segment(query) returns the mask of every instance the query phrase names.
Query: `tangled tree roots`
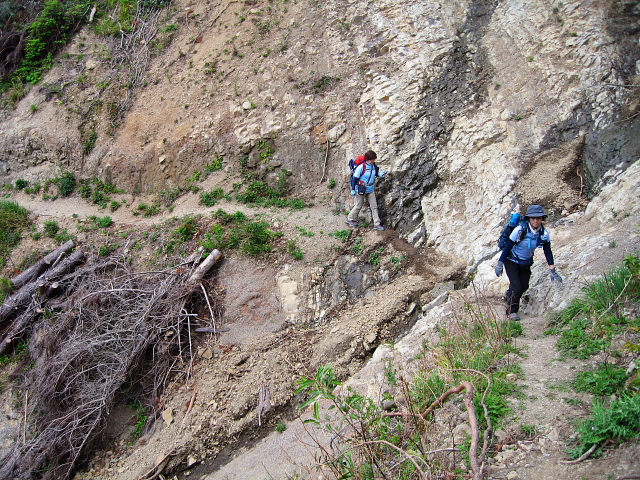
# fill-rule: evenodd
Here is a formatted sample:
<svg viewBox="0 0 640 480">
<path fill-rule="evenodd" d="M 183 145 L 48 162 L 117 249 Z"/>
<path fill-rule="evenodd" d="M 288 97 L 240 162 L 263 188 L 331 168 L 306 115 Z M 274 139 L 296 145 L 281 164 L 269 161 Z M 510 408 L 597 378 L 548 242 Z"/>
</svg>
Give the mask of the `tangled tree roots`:
<svg viewBox="0 0 640 480">
<path fill-rule="evenodd" d="M 190 258 L 180 265 L 163 271 L 139 273 L 129 271 L 125 257 L 114 257 L 85 265 L 59 281 L 62 296 L 50 302 L 49 308 L 60 310 L 54 314 L 40 303 L 36 295 L 26 310 L 33 309 L 43 312 L 33 329 L 30 352 L 37 362 L 27 383 L 28 400 L 24 409 L 29 420 L 25 436 L 4 461 L 0 471 L 0 480 L 26 480 L 36 476 L 46 479 L 67 479 L 103 430 L 117 394 L 127 383 L 141 382 L 145 385 L 147 398 L 157 401 L 174 367 L 189 364 L 191 357 L 191 329 L 194 315 L 186 310 L 197 301 L 194 296 L 201 294 L 200 280 L 221 254 L 215 250 L 199 267 L 195 258 Z"/>
</svg>

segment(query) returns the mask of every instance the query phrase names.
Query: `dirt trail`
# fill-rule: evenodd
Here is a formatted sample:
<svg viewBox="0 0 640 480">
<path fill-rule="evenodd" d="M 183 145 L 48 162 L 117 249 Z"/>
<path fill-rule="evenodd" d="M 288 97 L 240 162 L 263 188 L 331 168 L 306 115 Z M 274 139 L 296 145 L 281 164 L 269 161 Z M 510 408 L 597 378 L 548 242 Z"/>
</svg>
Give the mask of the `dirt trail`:
<svg viewBox="0 0 640 480">
<path fill-rule="evenodd" d="M 564 358 L 556 348 L 557 336 L 544 334 L 549 321 L 540 315 L 530 317 L 525 314 L 522 321 L 524 336 L 518 339 L 517 346 L 522 347 L 524 357 L 520 362 L 524 378 L 516 380 L 524 389 L 524 399 L 514 399 L 512 405 L 516 416 L 515 420 L 507 430 L 503 449 L 495 458 L 488 478 L 508 478 L 526 480 L 591 479 L 614 479 L 622 476 L 640 473 L 640 442 L 630 442 L 621 448 L 609 451 L 604 458 L 588 460 L 575 464 L 567 464 L 568 457 L 565 450 L 572 439 L 575 423 L 589 414 L 591 402 L 589 395 L 575 392 L 569 385 L 576 373 L 585 367 L 586 361 Z M 519 426 L 535 426 L 536 434 L 527 440 L 515 440 Z M 521 432 L 518 438 L 524 438 Z"/>
</svg>

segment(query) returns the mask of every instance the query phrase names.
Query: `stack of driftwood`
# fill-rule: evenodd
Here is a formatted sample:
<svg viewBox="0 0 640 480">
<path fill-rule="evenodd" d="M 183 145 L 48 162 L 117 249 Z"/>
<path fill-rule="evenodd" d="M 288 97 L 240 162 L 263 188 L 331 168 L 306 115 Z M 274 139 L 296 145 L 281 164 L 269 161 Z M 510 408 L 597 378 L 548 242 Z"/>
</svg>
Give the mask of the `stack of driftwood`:
<svg viewBox="0 0 640 480">
<path fill-rule="evenodd" d="M 20 438 L 12 452 L 1 463 L 0 480 L 35 478 L 67 479 L 100 437 L 117 396 L 124 386 L 136 382 L 145 385 L 148 399 L 159 398 L 173 370 L 189 366 L 192 356 L 191 328 L 197 327 L 195 315 L 188 311 L 196 304 L 210 303 L 201 281 L 221 255 L 216 249 L 201 262 L 202 252 L 196 252 L 176 266 L 161 271 L 135 272 L 130 269 L 128 258 L 122 253 L 106 257 L 89 257 L 80 250 L 74 250 L 74 242 L 67 242 L 12 280 L 17 290 L 0 308 L 1 353 L 7 351 L 20 339 L 28 339 L 30 355 L 35 364 L 29 371 L 24 388 L 24 423 Z"/>
</svg>

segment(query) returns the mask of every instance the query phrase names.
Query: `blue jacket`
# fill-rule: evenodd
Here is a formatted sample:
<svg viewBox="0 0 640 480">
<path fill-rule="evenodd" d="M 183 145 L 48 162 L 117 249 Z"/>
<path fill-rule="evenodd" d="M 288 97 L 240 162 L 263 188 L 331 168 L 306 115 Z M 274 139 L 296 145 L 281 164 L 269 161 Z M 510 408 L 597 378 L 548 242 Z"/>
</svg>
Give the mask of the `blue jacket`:
<svg viewBox="0 0 640 480">
<path fill-rule="evenodd" d="M 554 265 L 554 260 L 550 245 L 551 243 L 549 232 L 542 226 L 536 231 L 532 229 L 528 221 L 526 226 L 519 225 L 514 228 L 506 243 L 501 255 L 500 260 L 502 262 L 509 260 L 520 265 L 529 266 L 533 265 L 533 258 L 536 248 L 542 247 L 547 261 L 548 265 Z M 527 232 L 520 242 L 516 242 L 521 235 L 521 228 L 527 228 Z"/>
<path fill-rule="evenodd" d="M 353 175 L 353 180 L 352 189 L 355 189 L 358 184 L 362 185 L 362 184 L 366 185 L 366 193 L 372 193 L 375 188 L 375 180 L 378 175 L 378 166 L 369 164 L 365 162 L 357 167 L 356 168 Z"/>
</svg>

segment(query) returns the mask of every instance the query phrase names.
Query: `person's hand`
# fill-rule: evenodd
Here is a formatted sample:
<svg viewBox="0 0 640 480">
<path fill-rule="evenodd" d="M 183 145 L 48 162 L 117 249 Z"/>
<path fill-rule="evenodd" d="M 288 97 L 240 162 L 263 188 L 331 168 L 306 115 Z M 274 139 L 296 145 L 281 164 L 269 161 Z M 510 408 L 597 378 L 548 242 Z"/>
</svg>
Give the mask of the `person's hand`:
<svg viewBox="0 0 640 480">
<path fill-rule="evenodd" d="M 557 273 L 555 268 L 551 269 L 550 268 L 550 273 L 551 281 L 554 282 L 554 281 L 562 284 L 563 280 L 559 274 Z"/>
<path fill-rule="evenodd" d="M 350 194 L 352 195 L 350 196 L 355 196 L 356 194 L 356 190 L 351 190 Z"/>
<path fill-rule="evenodd" d="M 504 267 L 504 265 L 502 261 L 499 261 L 496 267 L 495 268 L 495 272 L 496 276 L 500 277 L 502 275 Z"/>
<path fill-rule="evenodd" d="M 384 178 L 386 176 L 387 172 L 388 171 L 382 171 L 379 173 L 379 177 L 382 178 Z"/>
</svg>

